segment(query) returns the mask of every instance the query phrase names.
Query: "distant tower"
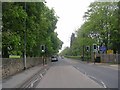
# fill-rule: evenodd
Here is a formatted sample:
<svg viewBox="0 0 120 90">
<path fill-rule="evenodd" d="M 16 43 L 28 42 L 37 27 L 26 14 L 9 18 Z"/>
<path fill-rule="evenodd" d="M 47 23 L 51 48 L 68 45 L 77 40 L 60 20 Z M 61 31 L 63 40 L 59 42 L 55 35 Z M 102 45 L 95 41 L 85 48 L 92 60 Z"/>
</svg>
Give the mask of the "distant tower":
<svg viewBox="0 0 120 90">
<path fill-rule="evenodd" d="M 73 43 L 75 38 L 75 34 L 73 32 L 71 36 L 70 47 L 71 47 Z"/>
</svg>

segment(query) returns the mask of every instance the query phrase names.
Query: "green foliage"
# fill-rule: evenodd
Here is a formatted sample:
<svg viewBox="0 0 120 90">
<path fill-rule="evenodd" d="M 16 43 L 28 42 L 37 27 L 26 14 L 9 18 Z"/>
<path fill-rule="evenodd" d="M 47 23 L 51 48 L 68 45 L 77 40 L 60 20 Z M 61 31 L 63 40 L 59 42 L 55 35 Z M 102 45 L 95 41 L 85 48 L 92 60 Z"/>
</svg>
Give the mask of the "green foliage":
<svg viewBox="0 0 120 90">
<path fill-rule="evenodd" d="M 80 60 L 81 58 L 81 56 L 64 56 L 67 58 L 75 59 Z"/>
<path fill-rule="evenodd" d="M 26 2 L 28 3 L 20 2 L 10 2 L 8 3 L 4 3 L 2 4 L 3 10 L 2 9 L 3 14 L 3 18 L 2 16 L 3 21 L 2 38 L 2 49 L 3 57 L 7 57 L 10 55 L 22 55 L 24 51 L 24 45 L 25 35 L 26 37 L 26 50 L 27 56 L 41 56 L 42 54 L 40 50 L 40 46 L 44 44 L 46 47 L 46 55 L 50 55 L 56 53 L 58 53 L 58 50 L 61 48 L 62 42 L 57 36 L 57 34 L 53 31 L 56 29 L 56 25 L 58 18 L 55 14 L 54 10 L 53 9 L 49 9 L 44 3 L 40 2 Z"/>
<path fill-rule="evenodd" d="M 70 55 L 70 49 L 71 48 L 67 47 L 59 54 L 62 55 L 66 56 Z"/>
<path fill-rule="evenodd" d="M 14 55 L 10 55 L 9 58 L 20 58 L 20 56 Z"/>
<path fill-rule="evenodd" d="M 78 29 L 76 33 L 77 36 L 73 43 L 71 47 L 64 50 L 62 51 L 66 53 L 64 54 L 63 52 L 64 56 L 66 54 L 72 56 L 82 56 L 84 52 L 86 58 L 87 55 L 86 48 L 84 47 L 89 46 L 91 47 L 89 54 L 92 52 L 92 45 L 94 44 L 98 44 L 96 45 L 100 46 L 104 43 L 106 45 L 107 49 L 113 49 L 115 54 L 117 50 L 119 54 L 120 52 L 120 24 L 119 26 L 120 18 L 120 2 L 94 2 L 89 5 L 89 8 L 83 17 L 85 21 L 83 25 L 79 28 Z"/>
</svg>

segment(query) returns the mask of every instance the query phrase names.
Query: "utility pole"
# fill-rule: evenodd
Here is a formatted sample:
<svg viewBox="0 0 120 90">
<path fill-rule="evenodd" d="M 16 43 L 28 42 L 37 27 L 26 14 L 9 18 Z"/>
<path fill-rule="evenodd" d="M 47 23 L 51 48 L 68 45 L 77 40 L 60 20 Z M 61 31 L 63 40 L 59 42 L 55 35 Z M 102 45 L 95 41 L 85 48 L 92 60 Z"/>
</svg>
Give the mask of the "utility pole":
<svg viewBox="0 0 120 90">
<path fill-rule="evenodd" d="M 26 19 L 25 17 L 24 25 L 25 29 L 24 34 L 24 56 L 23 60 L 24 66 L 24 71 L 26 68 L 26 28 L 27 30 L 26 23 Z M 25 1 L 25 7 L 24 5 L 25 8 L 25 12 L 26 10 L 26 3 Z"/>
</svg>

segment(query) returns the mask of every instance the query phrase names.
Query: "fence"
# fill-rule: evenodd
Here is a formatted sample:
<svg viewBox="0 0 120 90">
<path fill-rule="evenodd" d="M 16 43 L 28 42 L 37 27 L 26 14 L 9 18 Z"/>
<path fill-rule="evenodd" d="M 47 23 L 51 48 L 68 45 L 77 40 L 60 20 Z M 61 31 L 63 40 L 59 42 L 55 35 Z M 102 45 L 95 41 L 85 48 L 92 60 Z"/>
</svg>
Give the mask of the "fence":
<svg viewBox="0 0 120 90">
<path fill-rule="evenodd" d="M 100 57 L 101 62 L 106 63 L 120 63 L 120 54 L 96 54 L 96 57 Z M 92 53 L 92 60 L 94 60 L 94 55 Z"/>
<path fill-rule="evenodd" d="M 19 72 L 22 71 L 24 67 L 23 61 L 22 57 L 21 59 L 17 59 L 3 58 L 2 61 L 2 78 L 6 78 Z M 26 61 L 26 68 L 29 68 L 43 63 L 42 58 L 38 57 L 33 57 L 35 58 L 27 58 Z M 48 57 L 47 59 L 46 59 L 48 63 L 49 61 Z"/>
</svg>

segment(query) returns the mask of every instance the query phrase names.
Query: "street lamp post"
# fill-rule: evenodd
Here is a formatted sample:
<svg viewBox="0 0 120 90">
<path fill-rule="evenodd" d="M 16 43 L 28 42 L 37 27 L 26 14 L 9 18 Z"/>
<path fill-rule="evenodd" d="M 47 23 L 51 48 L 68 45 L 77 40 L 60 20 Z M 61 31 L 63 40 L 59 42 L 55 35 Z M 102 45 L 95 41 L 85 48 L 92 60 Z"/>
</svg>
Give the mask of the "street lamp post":
<svg viewBox="0 0 120 90">
<path fill-rule="evenodd" d="M 26 23 L 26 19 L 25 17 L 24 25 L 25 29 L 24 34 L 24 55 L 23 59 L 24 65 L 24 71 L 26 68 L 26 28 L 27 30 Z M 25 12 L 26 10 L 26 3 L 25 1 L 25 7 L 24 5 L 25 8 Z"/>
</svg>

